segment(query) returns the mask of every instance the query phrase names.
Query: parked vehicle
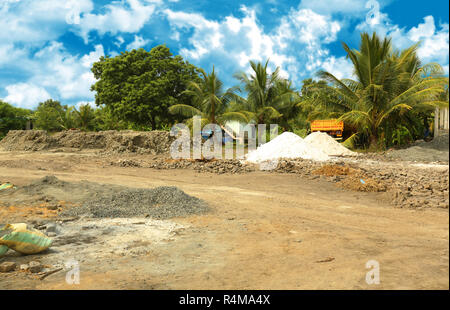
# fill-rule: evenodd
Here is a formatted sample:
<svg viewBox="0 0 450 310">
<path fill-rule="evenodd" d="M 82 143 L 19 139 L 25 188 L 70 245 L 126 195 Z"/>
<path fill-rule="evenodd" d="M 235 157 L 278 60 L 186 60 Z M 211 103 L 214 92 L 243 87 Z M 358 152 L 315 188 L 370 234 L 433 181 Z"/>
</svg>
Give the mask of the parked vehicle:
<svg viewBox="0 0 450 310">
<path fill-rule="evenodd" d="M 321 132 L 325 132 L 331 136 L 338 140 L 342 139 L 342 135 L 344 130 L 344 123 L 335 119 L 331 119 L 329 120 L 316 120 L 312 122 L 311 123 L 311 132 L 319 131 Z"/>
</svg>

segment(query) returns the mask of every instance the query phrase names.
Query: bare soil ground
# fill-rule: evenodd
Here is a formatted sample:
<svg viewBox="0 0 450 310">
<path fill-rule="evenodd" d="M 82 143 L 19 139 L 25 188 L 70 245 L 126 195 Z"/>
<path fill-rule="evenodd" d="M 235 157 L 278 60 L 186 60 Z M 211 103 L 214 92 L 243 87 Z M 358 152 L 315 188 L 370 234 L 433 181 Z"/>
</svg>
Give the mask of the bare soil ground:
<svg viewBox="0 0 450 310">
<path fill-rule="evenodd" d="M 40 280 L 35 275 L 19 271 L 0 274 L 0 289 L 449 289 L 449 232 L 448 199 L 446 208 L 397 208 L 392 203 L 392 197 L 386 192 L 360 192 L 341 187 L 324 176 L 307 177 L 303 174 L 254 171 L 220 174 L 187 169 L 160 169 L 148 168 L 144 165 L 111 165 L 111 162 L 125 161 L 142 163 L 154 161 L 155 157 L 148 155 L 101 156 L 95 153 L 23 152 L 0 152 L 0 182 L 8 181 L 20 187 L 48 175 L 53 175 L 62 181 L 75 182 L 85 180 L 102 184 L 127 186 L 135 188 L 151 188 L 159 186 L 176 186 L 188 194 L 206 201 L 213 210 L 209 213 L 160 221 L 146 218 L 112 219 L 78 219 L 68 222 L 58 222 L 59 213 L 72 205 L 67 201 L 60 201 L 57 210 L 48 210 L 45 201 L 22 205 L 0 204 L 0 223 L 15 222 L 39 223 L 58 223 L 60 231 L 51 249 L 43 253 L 25 256 L 10 251 L 0 261 L 13 261 L 19 264 L 35 260 L 49 266 L 61 266 L 69 259 L 76 259 L 80 265 L 80 285 L 70 285 L 65 282 L 67 269 Z M 371 259 L 380 263 L 380 285 L 366 284 L 366 264 Z M 424 167 L 407 166 L 411 169 L 421 169 L 432 175 L 441 173 L 442 167 L 431 165 Z"/>
</svg>

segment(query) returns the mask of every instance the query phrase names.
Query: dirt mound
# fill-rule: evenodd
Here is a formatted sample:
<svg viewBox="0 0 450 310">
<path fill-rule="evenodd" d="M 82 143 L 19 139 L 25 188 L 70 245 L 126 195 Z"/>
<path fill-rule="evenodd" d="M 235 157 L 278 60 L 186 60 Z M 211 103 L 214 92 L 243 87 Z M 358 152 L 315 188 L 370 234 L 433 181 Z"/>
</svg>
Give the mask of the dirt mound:
<svg viewBox="0 0 450 310">
<path fill-rule="evenodd" d="M 351 190 L 357 191 L 368 192 L 385 192 L 387 188 L 385 184 L 381 181 L 376 179 L 354 175 L 348 175 L 341 181 L 336 184 L 339 186 Z"/>
<path fill-rule="evenodd" d="M 78 130 L 71 130 L 59 132 L 53 135 L 49 135 L 46 131 L 36 130 L 23 131 L 21 130 L 9 131 L 6 137 L 0 141 L 0 148 L 9 151 L 36 151 L 54 149 L 67 148 L 79 150 L 91 149 L 106 153 L 127 153 L 150 154 L 164 154 L 169 152 L 171 143 L 175 138 L 170 136 L 169 132 L 165 131 L 135 132 L 137 131 L 114 131 L 92 132 L 85 132 Z"/>
<path fill-rule="evenodd" d="M 44 202 L 57 203 L 61 201 L 68 202 L 73 206 L 62 211 L 59 215 L 66 216 L 76 216 L 85 215 L 91 217 L 101 218 L 134 217 L 144 216 L 159 219 L 166 219 L 176 217 L 182 217 L 195 214 L 202 214 L 211 210 L 204 201 L 188 195 L 176 187 L 169 187 L 165 186 L 149 189 L 139 189 L 116 185 L 101 184 L 86 181 L 76 182 L 67 182 L 60 180 L 54 176 L 47 176 L 26 186 L 0 192 L 0 204 L 5 205 L 34 205 L 39 206 Z"/>
<path fill-rule="evenodd" d="M 46 131 L 42 130 L 30 130 L 26 131 L 22 130 L 11 130 L 0 142 L 0 147 L 7 151 L 38 151 L 47 149 L 54 146 L 54 139 L 50 138 Z"/>
<path fill-rule="evenodd" d="M 314 171 L 313 170 L 313 174 L 319 175 L 330 176 L 339 176 L 355 174 L 357 170 L 347 166 L 335 165 L 326 165 Z"/>
<path fill-rule="evenodd" d="M 387 188 L 383 181 L 372 178 L 367 176 L 367 175 L 363 170 L 350 167 L 346 165 L 325 165 L 320 168 L 313 171 L 312 173 L 318 175 L 329 177 L 333 177 L 332 180 L 336 182 L 338 186 L 351 190 L 355 191 L 370 192 L 384 192 Z"/>
</svg>

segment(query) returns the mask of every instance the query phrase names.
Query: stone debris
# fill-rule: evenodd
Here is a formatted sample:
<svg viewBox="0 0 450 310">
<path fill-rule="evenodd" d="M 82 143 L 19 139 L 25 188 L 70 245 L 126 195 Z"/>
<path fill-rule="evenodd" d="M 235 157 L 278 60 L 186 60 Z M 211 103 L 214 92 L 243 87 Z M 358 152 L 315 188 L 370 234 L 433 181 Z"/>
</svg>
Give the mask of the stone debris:
<svg viewBox="0 0 450 310">
<path fill-rule="evenodd" d="M 5 273 L 13 271 L 16 269 L 17 265 L 15 262 L 4 262 L 0 264 L 0 271 L 1 273 Z"/>
<path fill-rule="evenodd" d="M 32 261 L 28 263 L 28 271 L 32 273 L 39 273 L 42 269 L 43 267 L 40 262 L 34 261 Z"/>
<path fill-rule="evenodd" d="M 417 208 L 430 207 L 449 208 L 449 167 L 445 165 L 425 166 L 413 166 L 409 164 L 404 165 L 394 164 L 382 164 L 378 163 L 366 164 L 360 161 L 347 162 L 345 161 L 339 161 L 332 163 L 321 163 L 297 159 L 295 160 L 280 160 L 277 168 L 272 172 L 281 173 L 294 173 L 302 175 L 306 178 L 313 179 L 323 175 L 328 181 L 336 183 L 339 186 L 350 190 L 361 191 L 387 192 L 392 198 L 388 201 L 397 207 Z"/>
</svg>

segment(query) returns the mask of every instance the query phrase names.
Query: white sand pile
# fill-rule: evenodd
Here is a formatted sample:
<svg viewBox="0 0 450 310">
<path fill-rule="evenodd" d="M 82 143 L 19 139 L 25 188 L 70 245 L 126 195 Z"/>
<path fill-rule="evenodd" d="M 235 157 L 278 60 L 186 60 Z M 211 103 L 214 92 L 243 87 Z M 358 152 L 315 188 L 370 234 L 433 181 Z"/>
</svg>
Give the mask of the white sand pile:
<svg viewBox="0 0 450 310">
<path fill-rule="evenodd" d="M 253 163 L 259 163 L 270 160 L 274 160 L 282 158 L 300 158 L 318 161 L 324 161 L 329 159 L 327 154 L 305 142 L 302 138 L 295 134 L 290 132 L 285 132 L 269 142 L 264 144 L 248 154 L 247 153 L 246 161 Z"/>
<path fill-rule="evenodd" d="M 306 142 L 317 149 L 322 151 L 329 156 L 355 156 L 358 154 L 351 151 L 339 143 L 326 133 L 322 132 L 313 132 L 307 136 L 304 140 Z"/>
</svg>

